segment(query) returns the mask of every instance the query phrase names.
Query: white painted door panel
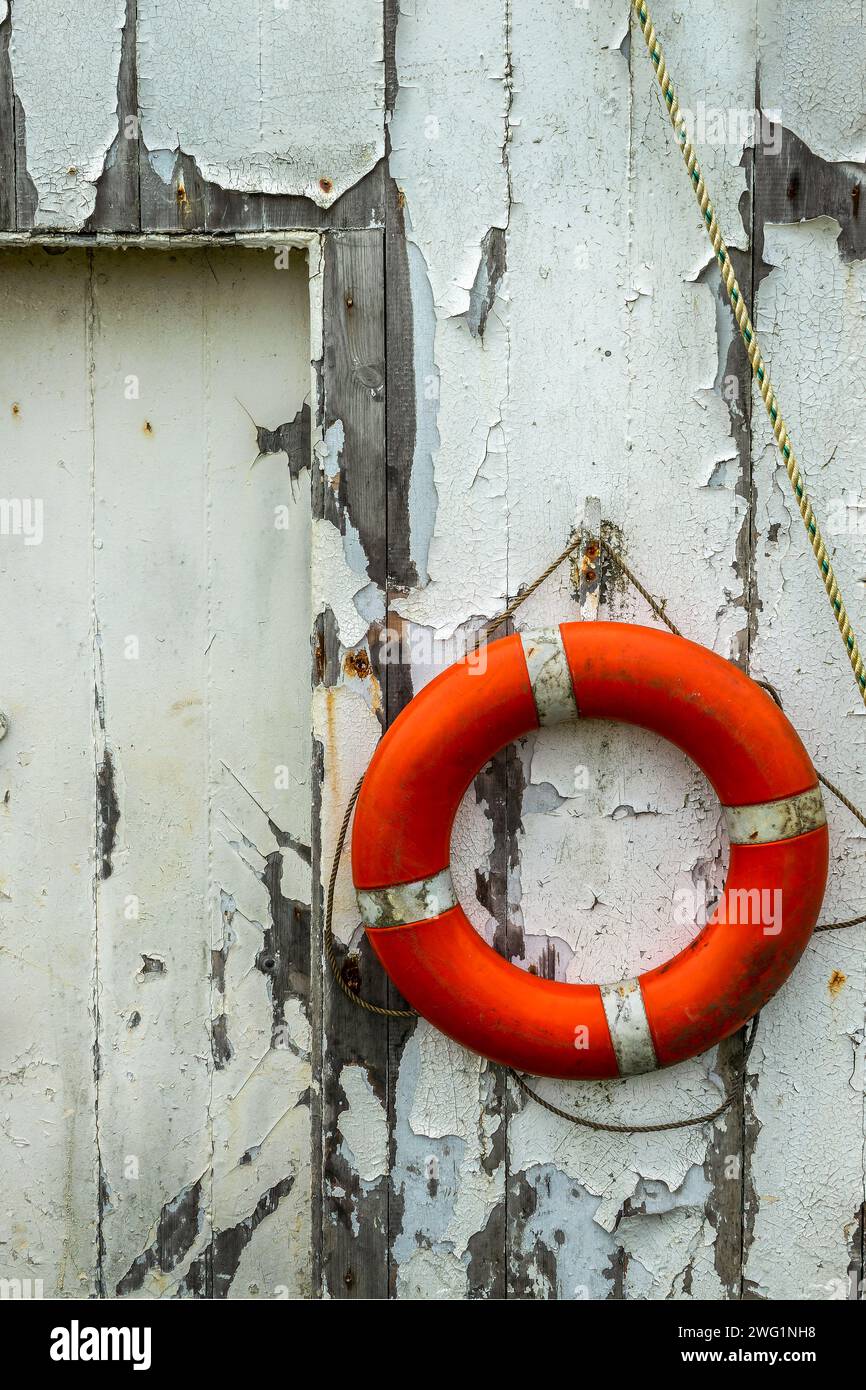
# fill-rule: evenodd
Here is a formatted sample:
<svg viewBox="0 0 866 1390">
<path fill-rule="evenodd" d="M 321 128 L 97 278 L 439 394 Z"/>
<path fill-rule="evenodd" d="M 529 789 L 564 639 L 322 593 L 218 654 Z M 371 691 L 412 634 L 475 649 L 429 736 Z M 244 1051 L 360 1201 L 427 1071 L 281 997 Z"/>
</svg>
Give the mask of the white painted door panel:
<svg viewBox="0 0 866 1390">
<path fill-rule="evenodd" d="M 6 644 L 2 696 L 12 725 L 0 755 L 9 795 L 4 807 L 3 1084 L 8 1089 L 4 1168 L 16 1187 L 16 1225 L 7 1232 L 3 1274 L 42 1277 L 46 1292 L 218 1293 L 245 1297 L 307 1291 L 310 1184 L 309 904 L 310 900 L 309 437 L 310 342 L 307 270 L 299 252 L 281 270 L 273 252 L 34 252 L 0 260 L 3 330 L 18 346 L 2 367 L 3 492 L 44 503 L 44 537 L 2 536 L 12 637 Z M 287 452 L 257 453 L 280 425 Z"/>
</svg>

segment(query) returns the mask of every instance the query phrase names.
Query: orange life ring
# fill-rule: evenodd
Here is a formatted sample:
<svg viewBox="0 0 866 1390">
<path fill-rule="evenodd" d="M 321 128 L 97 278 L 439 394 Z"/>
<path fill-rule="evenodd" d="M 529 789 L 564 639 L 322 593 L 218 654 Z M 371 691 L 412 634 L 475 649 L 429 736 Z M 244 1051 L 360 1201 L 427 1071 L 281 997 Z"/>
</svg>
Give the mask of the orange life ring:
<svg viewBox="0 0 866 1390">
<path fill-rule="evenodd" d="M 446 669 L 414 698 L 381 740 L 358 797 L 352 841 L 353 878 L 368 936 L 384 968 L 412 1006 L 445 1034 L 489 1058 L 541 1076 L 602 1078 L 645 1072 L 693 1057 L 737 1030 L 763 1006 L 792 971 L 812 933 L 824 894 L 828 863 L 828 835 L 821 793 L 811 760 L 789 721 L 766 692 L 732 664 L 699 645 L 658 630 L 618 623 L 578 622 L 535 634 L 511 635 L 488 645 L 483 663 L 469 658 Z M 680 747 L 706 774 L 725 810 L 731 846 L 726 886 L 710 921 L 687 947 L 664 964 L 634 979 L 611 985 L 573 984 L 542 979 L 501 958 L 474 930 L 454 894 L 449 867 L 451 829 L 459 803 L 474 776 L 501 747 L 544 724 L 594 717 L 634 724 L 655 732 Z"/>
</svg>

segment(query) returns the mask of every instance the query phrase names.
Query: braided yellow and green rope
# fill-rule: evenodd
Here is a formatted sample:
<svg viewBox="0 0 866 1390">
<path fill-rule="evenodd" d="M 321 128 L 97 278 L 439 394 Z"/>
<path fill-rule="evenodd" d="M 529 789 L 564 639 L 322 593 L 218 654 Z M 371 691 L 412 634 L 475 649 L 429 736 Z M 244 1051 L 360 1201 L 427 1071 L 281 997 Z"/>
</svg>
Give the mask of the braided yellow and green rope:
<svg viewBox="0 0 866 1390">
<path fill-rule="evenodd" d="M 858 684 L 861 697 L 866 703 L 866 671 L 824 541 L 808 495 L 750 317 L 734 272 L 729 252 L 722 236 L 698 160 L 688 134 L 662 50 L 645 0 L 631 0 L 635 12 L 708 234 L 719 263 L 723 282 L 772 426 L 823 581 Z"/>
</svg>

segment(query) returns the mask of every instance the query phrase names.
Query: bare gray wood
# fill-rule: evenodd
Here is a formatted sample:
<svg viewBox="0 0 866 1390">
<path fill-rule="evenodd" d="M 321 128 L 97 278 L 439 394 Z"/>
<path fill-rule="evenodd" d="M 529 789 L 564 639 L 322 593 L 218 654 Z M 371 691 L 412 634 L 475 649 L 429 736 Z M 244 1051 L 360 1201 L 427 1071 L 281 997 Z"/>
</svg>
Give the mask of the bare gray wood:
<svg viewBox="0 0 866 1390">
<path fill-rule="evenodd" d="M 334 233 L 326 239 L 324 299 L 323 429 L 341 421 L 345 440 L 340 457 L 340 483 L 336 494 L 315 477 L 314 510 L 345 531 L 347 515 L 361 537 L 371 579 L 384 589 L 386 573 L 385 518 L 386 513 L 384 248 L 382 233 L 375 231 Z M 368 1192 L 341 1150 L 340 1115 L 348 1103 L 339 1081 L 344 1065 L 362 1064 L 372 1088 L 384 1104 L 387 1084 L 388 1038 L 385 1020 L 355 1007 L 326 974 L 323 982 L 322 1141 L 321 1275 L 324 1294 L 333 1298 L 383 1298 L 387 1296 L 388 1183 L 380 1183 Z M 374 1003 L 386 1004 L 388 983 L 365 941 L 358 955 L 339 951 L 344 976 Z M 316 667 L 320 684 L 334 686 L 340 677 L 340 650 L 328 614 L 319 627 Z M 321 900 L 316 904 L 316 949 L 321 953 Z M 318 880 L 326 882 L 330 866 L 319 863 Z"/>
<path fill-rule="evenodd" d="M 148 232 L 228 234 L 232 232 L 376 228 L 385 225 L 383 161 L 327 209 L 304 197 L 228 190 L 204 179 L 194 159 L 180 150 L 177 154 L 171 177 L 167 183 L 155 170 L 146 149 L 140 146 L 139 167 L 142 230 Z"/>
<path fill-rule="evenodd" d="M 86 230 L 120 232 L 138 230 L 140 225 L 139 166 L 140 131 L 139 122 L 136 31 L 137 15 L 137 0 L 128 0 L 122 38 L 121 55 L 117 86 L 117 105 L 118 131 L 106 157 L 105 166 L 97 187 L 95 207 Z"/>
<path fill-rule="evenodd" d="M 9 15 L 0 26 L 0 228 L 14 228 L 16 224 L 15 146 L 15 119 L 14 96 L 9 49 L 11 33 L 11 21 Z"/>
</svg>

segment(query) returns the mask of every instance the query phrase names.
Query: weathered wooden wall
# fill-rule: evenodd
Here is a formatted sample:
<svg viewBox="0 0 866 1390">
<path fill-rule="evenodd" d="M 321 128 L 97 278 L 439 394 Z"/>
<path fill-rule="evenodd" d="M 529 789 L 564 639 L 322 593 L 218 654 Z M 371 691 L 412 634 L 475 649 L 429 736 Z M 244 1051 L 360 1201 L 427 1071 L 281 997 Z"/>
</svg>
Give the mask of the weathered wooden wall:
<svg viewBox="0 0 866 1390">
<path fill-rule="evenodd" d="M 46 1291 L 146 1296 L 707 1299 L 858 1297 L 864 1271 L 864 929 L 819 937 L 765 1015 L 743 1085 L 739 1039 L 675 1071 L 609 1086 L 542 1083 L 547 1094 L 590 1115 L 639 1122 L 711 1108 L 732 1082 L 738 1104 L 714 1127 L 620 1137 L 576 1130 L 522 1099 L 501 1074 L 427 1027 L 362 1015 L 331 987 L 320 966 L 322 887 L 345 801 L 389 717 L 564 545 L 591 494 L 629 560 L 687 633 L 776 685 L 821 770 L 864 799 L 863 712 L 721 294 L 718 275 L 626 0 L 303 0 L 237 4 L 15 0 L 0 26 L 0 224 L 11 242 L 153 241 L 162 251 L 9 251 L 0 265 L 3 333 L 16 344 L 0 368 L 3 496 L 43 496 L 59 520 L 39 549 L 2 536 L 8 635 L 0 701 L 11 720 L 3 767 L 2 1162 L 10 1193 L 0 1223 L 0 1278 L 43 1278 Z M 866 289 L 861 188 L 866 167 L 866 20 L 840 0 L 658 0 L 652 8 L 763 343 L 855 623 L 862 633 L 866 494 L 858 450 Z M 461 898 L 480 931 L 520 965 L 568 979 L 613 979 L 660 962 L 691 934 L 670 912 L 675 891 L 719 881 L 726 857 L 716 802 L 705 782 L 674 750 L 620 728 L 547 731 L 495 759 L 466 798 L 454 837 Z M 826 913 L 846 917 L 866 899 L 861 831 L 832 805 L 833 873 Z M 361 940 L 347 868 L 338 879 L 336 936 L 366 994 L 394 1001 Z M 520 610 L 521 626 L 570 617 L 575 600 L 564 572 Z M 276 273 L 278 233 L 301 229 L 310 269 Z M 650 622 L 637 598 L 608 578 L 602 612 Z M 116 386 L 131 373 L 147 383 L 150 438 Z M 158 649 L 144 668 L 124 659 L 129 634 Z M 164 437 L 171 477 L 148 465 L 147 449 Z M 288 534 L 261 520 L 282 506 Z"/>
</svg>

